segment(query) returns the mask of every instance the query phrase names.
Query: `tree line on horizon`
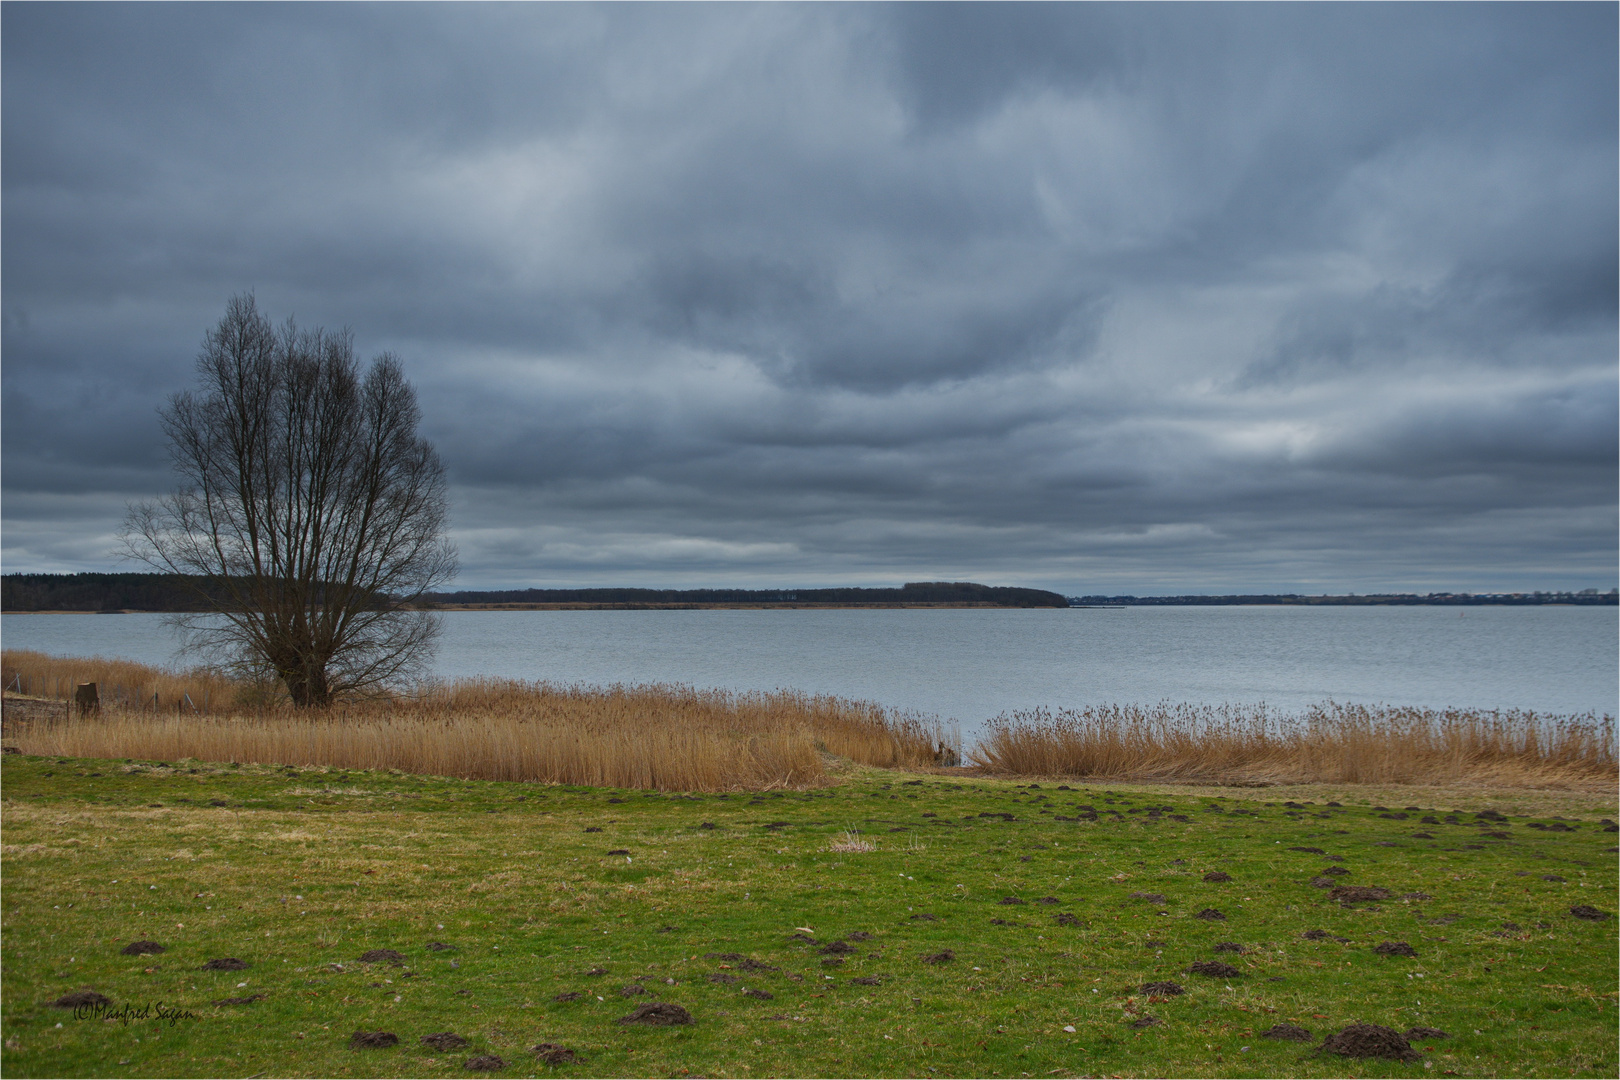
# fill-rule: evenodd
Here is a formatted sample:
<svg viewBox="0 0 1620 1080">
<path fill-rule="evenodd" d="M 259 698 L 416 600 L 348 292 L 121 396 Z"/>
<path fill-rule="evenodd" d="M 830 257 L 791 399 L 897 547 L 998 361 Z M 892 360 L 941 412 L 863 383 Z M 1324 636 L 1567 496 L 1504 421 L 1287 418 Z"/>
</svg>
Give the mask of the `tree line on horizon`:
<svg viewBox="0 0 1620 1080">
<path fill-rule="evenodd" d="M 901 588 L 835 588 L 763 590 L 725 589 L 666 590 L 627 588 L 489 590 L 426 593 L 417 600 L 422 605 L 561 604 L 670 605 L 693 604 L 816 604 L 834 606 L 854 604 L 983 604 L 1005 607 L 1066 607 L 1069 603 L 1059 594 L 1042 590 L 961 582 L 908 583 Z M 44 574 L 13 573 L 0 578 L 0 611 L 110 611 L 189 612 L 198 610 L 197 590 L 209 591 L 208 583 L 179 575 L 148 573 L 100 573 Z M 212 589 L 224 600 L 224 590 Z"/>
<path fill-rule="evenodd" d="M 1620 595 L 1614 588 L 1605 593 L 1593 588 L 1577 592 L 1551 591 L 1471 594 L 1467 593 L 1310 595 L 1294 594 L 1190 595 L 1145 597 L 1129 596 L 1072 596 L 1067 598 L 1070 606 L 1234 606 L 1243 605 L 1422 606 L 1535 605 L 1616 605 Z"/>
</svg>

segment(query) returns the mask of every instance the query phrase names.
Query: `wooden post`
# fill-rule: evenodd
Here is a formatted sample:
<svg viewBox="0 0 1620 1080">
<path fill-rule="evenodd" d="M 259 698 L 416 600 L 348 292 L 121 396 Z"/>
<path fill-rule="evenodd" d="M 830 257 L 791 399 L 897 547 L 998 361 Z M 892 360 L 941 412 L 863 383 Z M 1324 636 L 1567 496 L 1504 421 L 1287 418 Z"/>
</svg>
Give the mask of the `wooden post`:
<svg viewBox="0 0 1620 1080">
<path fill-rule="evenodd" d="M 99 712 L 98 683 L 91 682 L 78 684 L 75 692 L 74 701 L 81 716 L 85 716 L 93 712 Z"/>
</svg>

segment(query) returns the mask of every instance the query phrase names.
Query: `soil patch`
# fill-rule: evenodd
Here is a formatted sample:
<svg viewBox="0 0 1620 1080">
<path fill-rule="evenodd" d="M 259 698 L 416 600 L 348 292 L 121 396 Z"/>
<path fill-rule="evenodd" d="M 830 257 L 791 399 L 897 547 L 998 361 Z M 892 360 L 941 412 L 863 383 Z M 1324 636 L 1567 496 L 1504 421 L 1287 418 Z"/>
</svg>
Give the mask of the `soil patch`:
<svg viewBox="0 0 1620 1080">
<path fill-rule="evenodd" d="M 954 961 L 956 958 L 953 950 L 947 949 L 937 953 L 923 957 L 923 962 L 930 964 L 942 964 Z"/>
<path fill-rule="evenodd" d="M 532 1052 L 545 1064 L 554 1065 L 571 1063 L 577 1060 L 576 1052 L 559 1044 L 549 1043 L 540 1043 L 531 1048 Z"/>
<path fill-rule="evenodd" d="M 1379 955 L 1386 956 L 1399 956 L 1417 958 L 1416 950 L 1408 943 L 1403 941 L 1384 941 L 1374 947 L 1374 952 Z"/>
<path fill-rule="evenodd" d="M 638 984 L 631 984 L 621 988 L 619 992 L 620 996 L 625 997 L 631 997 L 648 994 L 646 988 Z"/>
<path fill-rule="evenodd" d="M 121 951 L 122 955 L 138 956 L 152 954 L 160 954 L 166 951 L 164 946 L 154 941 L 138 940 L 126 945 Z"/>
<path fill-rule="evenodd" d="M 826 955 L 841 955 L 852 954 L 857 951 L 853 946 L 841 941 L 837 941 L 822 946 L 818 951 L 819 954 Z"/>
<path fill-rule="evenodd" d="M 356 1030 L 349 1040 L 349 1049 L 374 1048 L 381 1048 L 394 1046 L 400 1043 L 397 1035 L 391 1032 L 383 1031 L 366 1031 Z"/>
<path fill-rule="evenodd" d="M 1433 1039 L 1445 1039 L 1450 1038 L 1449 1033 L 1436 1028 L 1424 1026 L 1414 1026 L 1402 1034 L 1408 1041 L 1414 1040 Z"/>
<path fill-rule="evenodd" d="M 361 962 L 375 963 L 384 962 L 395 964 L 403 964 L 407 958 L 401 953 L 392 949 L 383 948 L 370 950 L 364 953 L 357 959 Z"/>
<path fill-rule="evenodd" d="M 1222 871 L 1212 871 L 1204 875 L 1202 880 L 1206 882 L 1217 883 L 1229 882 L 1233 880 L 1232 876 Z"/>
<path fill-rule="evenodd" d="M 457 1034 L 450 1032 L 442 1032 L 422 1036 L 420 1040 L 422 1044 L 438 1051 L 451 1051 L 463 1048 L 468 1044 L 468 1040 Z"/>
<path fill-rule="evenodd" d="M 1196 961 L 1187 969 L 1192 973 L 1217 978 L 1232 978 L 1241 976 L 1242 972 L 1233 965 L 1220 961 Z"/>
<path fill-rule="evenodd" d="M 1572 907 L 1568 910 L 1572 916 L 1582 919 L 1596 921 L 1600 921 L 1608 919 L 1610 915 L 1590 905 L 1581 904 Z"/>
<path fill-rule="evenodd" d="M 1126 1025 L 1132 1029 L 1141 1030 L 1156 1026 L 1162 1026 L 1163 1022 L 1156 1018 L 1149 1015 L 1145 1015 Z"/>
<path fill-rule="evenodd" d="M 1007 896 L 997 902 L 1002 905 L 1021 905 L 1026 903 L 1025 901 L 1016 897 Z"/>
<path fill-rule="evenodd" d="M 1145 994 L 1161 996 L 1174 996 L 1184 994 L 1185 990 L 1180 984 L 1168 981 L 1158 981 L 1142 984 L 1140 991 Z"/>
<path fill-rule="evenodd" d="M 654 1002 L 637 1007 L 633 1012 L 619 1020 L 619 1024 L 642 1024 L 654 1026 L 664 1026 L 687 1025 L 693 1023 L 693 1018 L 687 1010 L 677 1004 L 660 1002 Z"/>
<path fill-rule="evenodd" d="M 1322 874 L 1328 876 L 1342 876 L 1347 875 L 1351 872 L 1346 868 L 1342 866 L 1330 866 L 1322 870 Z"/>
<path fill-rule="evenodd" d="M 851 983 L 859 985 L 870 986 L 880 986 L 882 981 L 879 977 L 873 976 L 863 976 L 850 979 Z"/>
<path fill-rule="evenodd" d="M 1206 921 L 1225 921 L 1227 917 L 1221 912 L 1212 908 L 1205 908 L 1196 913 L 1193 918 Z"/>
<path fill-rule="evenodd" d="M 111 999 L 93 990 L 81 990 L 66 994 L 51 1003 L 53 1007 L 63 1009 L 72 1009 L 81 1007 L 100 1006 L 108 1006 L 112 1004 Z"/>
<path fill-rule="evenodd" d="M 907 918 L 912 921 L 938 921 L 938 916 L 928 913 L 914 913 Z"/>
<path fill-rule="evenodd" d="M 464 1068 L 470 1071 L 498 1071 L 503 1070 L 507 1067 L 507 1063 L 497 1055 L 480 1055 L 465 1062 Z"/>
<path fill-rule="evenodd" d="M 251 1004 L 266 997 L 263 993 L 259 993 L 244 997 L 232 997 L 216 1000 L 211 1003 L 216 1006 L 234 1006 Z"/>
<path fill-rule="evenodd" d="M 772 1000 L 774 995 L 766 991 L 759 989 L 747 989 L 743 991 L 743 996 L 764 1000 Z"/>
<path fill-rule="evenodd" d="M 1401 1034 L 1387 1027 L 1370 1024 L 1355 1024 L 1327 1037 L 1318 1052 L 1331 1053 L 1346 1057 L 1369 1058 L 1375 1057 L 1409 1062 L 1419 1060 L 1422 1056 L 1415 1051 Z"/>
<path fill-rule="evenodd" d="M 1076 915 L 1069 913 L 1059 913 L 1056 917 L 1056 924 L 1061 926 L 1064 925 L 1079 925 L 1080 921 Z"/>
<path fill-rule="evenodd" d="M 247 969 L 250 965 L 246 962 L 234 957 L 224 957 L 210 960 L 202 966 L 202 970 L 237 971 Z"/>
<path fill-rule="evenodd" d="M 583 974 L 588 977 L 597 977 L 604 976 L 609 973 L 607 968 L 598 966 L 588 970 Z"/>
<path fill-rule="evenodd" d="M 455 951 L 455 946 L 436 941 L 427 943 L 426 949 L 437 952 L 448 951 Z"/>
<path fill-rule="evenodd" d="M 1134 900 L 1138 900 L 1152 903 L 1162 905 L 1167 903 L 1167 899 L 1163 894 L 1155 892 L 1143 892 L 1139 891 L 1130 893 L 1128 898 Z"/>
<path fill-rule="evenodd" d="M 1220 942 L 1213 947 L 1213 951 L 1219 953 L 1236 953 L 1241 954 L 1246 950 L 1242 944 L 1233 942 Z"/>
<path fill-rule="evenodd" d="M 581 999 L 583 995 L 579 992 L 565 992 L 554 996 L 553 1001 L 559 1003 L 565 1003 L 577 1001 Z"/>
<path fill-rule="evenodd" d="M 1389 889 L 1377 886 L 1337 886 L 1329 893 L 1327 899 L 1331 901 L 1337 901 L 1346 906 L 1354 903 L 1386 900 L 1392 895 Z"/>
<path fill-rule="evenodd" d="M 1265 1038 L 1290 1041 L 1307 1042 L 1312 1040 L 1313 1036 L 1310 1030 L 1293 1024 L 1285 1023 L 1278 1023 L 1260 1034 L 1260 1038 Z"/>
</svg>

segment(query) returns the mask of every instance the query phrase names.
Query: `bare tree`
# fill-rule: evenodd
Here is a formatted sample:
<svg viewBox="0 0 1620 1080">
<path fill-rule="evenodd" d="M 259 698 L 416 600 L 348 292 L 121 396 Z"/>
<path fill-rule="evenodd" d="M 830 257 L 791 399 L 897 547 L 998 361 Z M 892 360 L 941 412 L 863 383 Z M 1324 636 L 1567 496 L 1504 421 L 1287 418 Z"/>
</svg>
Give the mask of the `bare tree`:
<svg viewBox="0 0 1620 1080">
<path fill-rule="evenodd" d="M 337 695 L 378 690 L 424 672 L 439 631 L 437 617 L 410 607 L 417 598 L 454 577 L 457 557 L 445 534 L 447 515 L 444 469 L 433 447 L 417 433 L 420 408 L 396 358 L 384 353 L 361 375 L 349 332 L 300 331 L 291 320 L 276 330 L 248 295 L 233 297 L 222 320 L 206 336 L 197 363 L 201 386 L 173 396 L 160 414 L 180 484 L 170 496 L 131 506 L 123 535 L 127 553 L 159 571 L 182 575 L 207 613 L 180 617 L 190 644 L 239 674 L 276 677 L 297 707 L 324 707 Z"/>
</svg>

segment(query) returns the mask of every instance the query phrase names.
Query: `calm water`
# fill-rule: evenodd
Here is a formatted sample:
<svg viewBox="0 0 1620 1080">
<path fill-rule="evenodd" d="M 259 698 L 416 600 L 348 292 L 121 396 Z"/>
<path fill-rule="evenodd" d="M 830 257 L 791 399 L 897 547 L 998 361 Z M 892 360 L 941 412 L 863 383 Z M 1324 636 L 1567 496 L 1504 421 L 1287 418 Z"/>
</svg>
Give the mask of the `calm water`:
<svg viewBox="0 0 1620 1080">
<path fill-rule="evenodd" d="M 1533 709 L 1546 712 L 1617 712 L 1619 623 L 1616 608 L 1373 608 L 1190 607 L 1046 610 L 610 611 L 447 613 L 436 669 L 441 676 L 486 675 L 592 683 L 665 681 L 744 690 L 787 688 L 859 698 L 961 721 L 966 734 L 981 721 L 1012 709 L 1114 702 L 1261 702 L 1291 710 L 1322 701 Z M 13 615 L 0 621 L 5 646 L 70 655 L 108 655 L 164 665 L 175 660 L 175 642 L 158 615 Z"/>
</svg>

